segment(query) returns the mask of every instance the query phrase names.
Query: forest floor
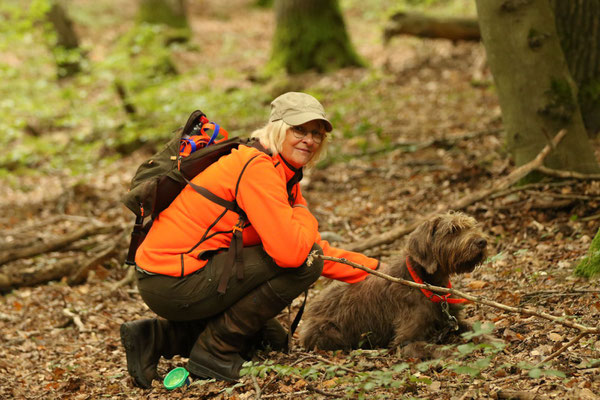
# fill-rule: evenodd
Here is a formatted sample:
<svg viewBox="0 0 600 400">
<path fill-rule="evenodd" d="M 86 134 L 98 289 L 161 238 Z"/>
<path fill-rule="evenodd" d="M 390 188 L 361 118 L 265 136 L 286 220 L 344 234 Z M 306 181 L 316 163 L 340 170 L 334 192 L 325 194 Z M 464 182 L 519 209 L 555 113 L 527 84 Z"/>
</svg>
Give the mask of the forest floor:
<svg viewBox="0 0 600 400">
<path fill-rule="evenodd" d="M 516 314 L 476 303 L 464 307 L 464 318 L 471 323 L 494 323 L 495 329 L 478 345 L 462 338 L 464 346 L 452 349 L 454 356 L 426 364 L 414 359 L 403 359 L 395 349 L 347 352 L 306 351 L 295 339 L 290 354 L 262 353 L 255 360 L 273 362 L 263 375 L 246 375 L 235 385 L 197 379 L 191 386 L 169 392 L 158 381 L 148 391 L 132 386 L 119 336 L 119 327 L 123 322 L 154 316 L 141 300 L 133 283 L 115 286 L 128 272 L 123 264 L 132 216 L 119 202 L 136 167 L 149 154 L 143 150 L 88 175 L 71 178 L 55 176 L 19 176 L 19 185 L 0 185 L 0 251 L 52 242 L 83 227 L 111 225 L 110 233 L 90 234 L 56 251 L 14 260 L 0 267 L 4 277 L 24 272 L 33 275 L 59 264 L 71 272 L 106 250 L 107 256 L 92 263 L 82 282 L 62 280 L 6 291 L 0 299 L 0 398 L 53 399 L 141 398 L 264 399 L 384 398 L 471 399 L 597 399 L 600 392 L 600 339 L 586 336 L 541 367 L 535 365 L 577 336 L 577 331 L 538 317 Z M 309 73 L 287 83 L 297 90 L 321 90 L 325 107 L 346 108 L 346 118 L 358 124 L 368 121 L 364 136 L 377 145 L 380 131 L 390 139 L 379 151 L 361 152 L 361 140 L 334 136 L 332 151 L 354 155 L 308 173 L 302 188 L 322 231 L 339 234 L 338 247 L 365 240 L 436 211 L 467 195 L 489 187 L 515 169 L 503 148 L 500 113 L 480 44 L 398 37 L 384 47 L 380 37 L 381 21 L 366 20 L 351 8 L 347 16 L 349 30 L 359 53 L 371 63 L 370 69 L 346 69 L 324 76 Z M 574 267 L 587 250 L 600 222 L 600 181 L 562 180 L 501 191 L 463 209 L 478 220 L 489 237 L 489 260 L 471 273 L 452 278 L 453 287 L 509 306 L 525 306 L 589 326 L 596 326 L 600 315 L 599 283 L 573 276 Z M 215 62 L 253 72 L 266 62 L 274 22 L 271 12 L 257 9 L 238 11 L 240 0 L 218 6 L 216 0 L 194 14 L 192 23 Z M 404 236 L 364 252 L 388 262 L 403 252 Z M 243 49 L 251 46 L 262 51 L 263 57 L 245 57 L 243 52 L 219 52 L 225 44 Z M 215 86 L 242 87 L 258 84 L 250 80 L 236 81 L 216 75 Z M 160 361 L 160 373 L 185 364 L 185 358 Z M 336 98 L 336 91 L 354 84 L 354 96 Z M 491 338 L 505 345 L 501 348 L 480 345 Z M 326 283 L 320 279 L 310 293 L 308 302 Z M 182 54 L 182 58 L 193 64 L 196 54 Z M 600 142 L 592 142 L 600 157 Z"/>
</svg>

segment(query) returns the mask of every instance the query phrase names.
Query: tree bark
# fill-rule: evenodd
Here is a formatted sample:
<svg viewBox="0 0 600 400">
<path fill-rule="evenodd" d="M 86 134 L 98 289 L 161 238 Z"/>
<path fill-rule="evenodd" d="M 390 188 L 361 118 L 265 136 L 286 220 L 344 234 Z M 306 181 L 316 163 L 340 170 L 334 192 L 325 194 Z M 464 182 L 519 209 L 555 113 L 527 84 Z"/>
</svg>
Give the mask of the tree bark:
<svg viewBox="0 0 600 400">
<path fill-rule="evenodd" d="M 177 42 L 184 42 L 188 41 L 191 35 L 191 31 L 187 17 L 187 12 L 185 0 L 141 0 L 138 11 L 137 18 L 138 22 L 163 25 L 172 28 L 167 34 L 165 40 L 166 45 Z"/>
<path fill-rule="evenodd" d="M 564 128 L 568 133 L 564 140 L 545 160 L 545 166 L 556 169 L 563 169 L 584 173 L 594 173 L 600 171 L 587 137 L 576 97 L 577 89 L 568 69 L 557 35 L 552 11 L 548 0 L 476 0 L 482 38 L 496 86 L 502 112 L 508 148 L 517 166 L 523 165 L 532 159 L 548 141 L 552 134 Z"/>
<path fill-rule="evenodd" d="M 188 24 L 185 5 L 183 0 L 141 0 L 137 17 L 139 22 L 145 22 L 153 24 L 161 24 L 176 28 L 188 28 Z"/>
<path fill-rule="evenodd" d="M 315 69 L 320 72 L 325 72 L 348 66 L 362 66 L 363 64 L 353 47 L 348 36 L 343 18 L 337 0 L 275 0 L 276 29 L 273 41 L 271 59 L 268 69 L 273 70 L 284 68 L 289 74 L 300 73 L 311 69 Z"/>
<path fill-rule="evenodd" d="M 591 136 L 596 136 L 600 130 L 600 0 L 552 0 L 557 30 L 570 72 L 578 87 L 578 99 L 585 126 Z"/>
<path fill-rule="evenodd" d="M 600 229 L 599 229 L 591 243 L 588 253 L 579 263 L 575 269 L 575 274 L 581 276 L 589 278 L 600 275 Z"/>
<path fill-rule="evenodd" d="M 73 27 L 73 23 L 65 10 L 60 4 L 53 2 L 46 16 L 51 25 L 56 36 L 56 42 L 52 44 L 52 52 L 56 61 L 57 67 L 57 74 L 59 79 L 66 78 L 74 75 L 81 71 L 81 66 L 79 60 L 80 54 L 76 53 L 79 49 L 79 39 Z"/>
</svg>

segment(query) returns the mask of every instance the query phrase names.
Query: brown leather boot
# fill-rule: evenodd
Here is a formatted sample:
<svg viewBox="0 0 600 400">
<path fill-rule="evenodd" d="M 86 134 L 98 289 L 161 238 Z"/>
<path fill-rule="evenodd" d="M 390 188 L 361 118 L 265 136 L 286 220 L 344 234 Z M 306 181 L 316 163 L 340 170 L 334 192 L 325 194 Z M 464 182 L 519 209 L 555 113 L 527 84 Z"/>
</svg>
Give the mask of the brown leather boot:
<svg viewBox="0 0 600 400">
<path fill-rule="evenodd" d="M 144 388 L 151 387 L 153 379 L 161 379 L 157 371 L 157 366 L 161 356 L 171 358 L 175 355 L 188 356 L 198 336 L 205 326 L 204 321 L 177 322 L 154 318 L 129 322 L 122 324 L 120 329 L 121 341 L 125 349 L 126 353 L 128 371 L 137 386 Z"/>
<path fill-rule="evenodd" d="M 199 377 L 206 377 L 233 382 L 239 379 L 239 372 L 244 361 L 240 354 L 247 348 L 248 341 L 264 326 L 266 322 L 276 315 L 289 304 L 274 292 L 269 283 L 265 283 L 252 291 L 228 309 L 218 316 L 209 321 L 204 331 L 200 335 L 191 351 L 187 367 L 189 372 Z"/>
</svg>

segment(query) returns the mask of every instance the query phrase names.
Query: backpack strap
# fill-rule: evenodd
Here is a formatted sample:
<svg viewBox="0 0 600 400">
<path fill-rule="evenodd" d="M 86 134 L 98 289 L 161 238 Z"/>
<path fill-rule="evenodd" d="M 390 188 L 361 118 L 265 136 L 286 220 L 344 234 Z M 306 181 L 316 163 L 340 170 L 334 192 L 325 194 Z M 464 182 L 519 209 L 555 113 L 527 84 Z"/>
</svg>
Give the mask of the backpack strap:
<svg viewBox="0 0 600 400">
<path fill-rule="evenodd" d="M 238 214 L 239 217 L 237 222 L 232 229 L 232 237 L 228 251 L 227 260 L 221 275 L 217 289 L 218 293 L 222 294 L 226 293 L 227 285 L 234 269 L 236 270 L 236 278 L 241 281 L 244 277 L 244 270 L 242 248 L 243 250 L 243 229 L 248 220 L 246 214 L 239 206 L 235 200 L 243 174 L 248 166 L 258 155 L 255 155 L 247 161 L 239 175 L 236 184 L 234 197 L 234 201 L 228 201 L 216 195 L 204 187 L 194 184 L 185 177 L 187 183 L 195 191 L 209 200 L 225 208 Z"/>
<path fill-rule="evenodd" d="M 135 255 L 138 247 L 141 242 L 145 236 L 143 229 L 143 224 L 144 216 L 136 216 L 136 218 L 133 229 L 131 235 L 130 244 L 127 256 L 125 263 L 128 265 L 135 265 Z"/>
</svg>

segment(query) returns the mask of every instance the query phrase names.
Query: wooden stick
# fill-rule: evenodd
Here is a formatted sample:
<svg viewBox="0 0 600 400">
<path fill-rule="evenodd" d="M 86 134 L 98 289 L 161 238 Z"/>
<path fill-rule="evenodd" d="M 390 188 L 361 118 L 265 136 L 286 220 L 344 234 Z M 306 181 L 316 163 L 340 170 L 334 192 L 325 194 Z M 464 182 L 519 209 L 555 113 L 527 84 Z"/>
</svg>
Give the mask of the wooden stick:
<svg viewBox="0 0 600 400">
<path fill-rule="evenodd" d="M 540 152 L 533 160 L 517 168 L 490 188 L 481 190 L 460 199 L 453 204 L 446 206 L 431 213 L 420 219 L 408 224 L 391 230 L 365 240 L 352 243 L 345 247 L 349 250 L 360 252 L 376 246 L 389 243 L 411 232 L 424 220 L 428 219 L 435 214 L 451 210 L 460 210 L 495 193 L 506 189 L 542 165 L 543 161 L 565 136 L 567 132 L 566 129 L 562 129 Z"/>
<path fill-rule="evenodd" d="M 563 317 L 557 317 L 550 314 L 522 307 L 515 307 L 509 306 L 480 297 L 476 297 L 469 294 L 453 288 L 447 288 L 435 286 L 426 283 L 420 284 L 400 278 L 393 277 L 381 272 L 344 259 L 316 254 L 312 252 L 311 256 L 317 256 L 325 260 L 346 264 L 354 268 L 360 269 L 372 274 L 390 281 L 421 289 L 427 289 L 431 291 L 445 293 L 450 293 L 456 296 L 464 298 L 473 302 L 482 304 L 501 309 L 510 312 L 534 316 L 555 322 L 561 325 L 576 329 L 585 334 L 600 334 L 600 327 L 590 327 L 567 320 Z"/>
<path fill-rule="evenodd" d="M 569 347 L 571 346 L 580 340 L 585 336 L 589 334 L 588 332 L 580 332 L 578 335 L 558 350 L 547 357 L 539 363 L 536 365 L 539 366 L 543 364 L 556 357 L 563 352 Z"/>
<path fill-rule="evenodd" d="M 600 180 L 600 174 L 585 174 L 573 171 L 571 171 L 552 169 L 541 165 L 535 169 L 539 170 L 538 171 L 546 175 L 562 178 L 568 179 L 589 180 Z"/>
<path fill-rule="evenodd" d="M 29 247 L 6 252 L 5 254 L 0 255 L 0 265 L 22 258 L 29 258 L 43 253 L 57 250 L 64 247 L 70 243 L 86 237 L 110 232 L 120 227 L 120 224 L 102 225 L 101 226 L 89 225 L 83 227 L 76 231 L 61 237 L 48 243 L 43 243 Z"/>
<path fill-rule="evenodd" d="M 67 308 L 62 309 L 63 316 L 64 315 L 71 319 L 76 326 L 80 332 L 85 332 L 86 330 L 79 316 Z"/>
<path fill-rule="evenodd" d="M 360 372 L 361 371 L 354 370 L 338 364 L 325 358 L 315 354 L 305 353 L 300 353 L 303 354 L 308 358 L 312 358 L 327 364 L 338 367 L 339 369 L 355 374 L 359 374 Z"/>
</svg>

